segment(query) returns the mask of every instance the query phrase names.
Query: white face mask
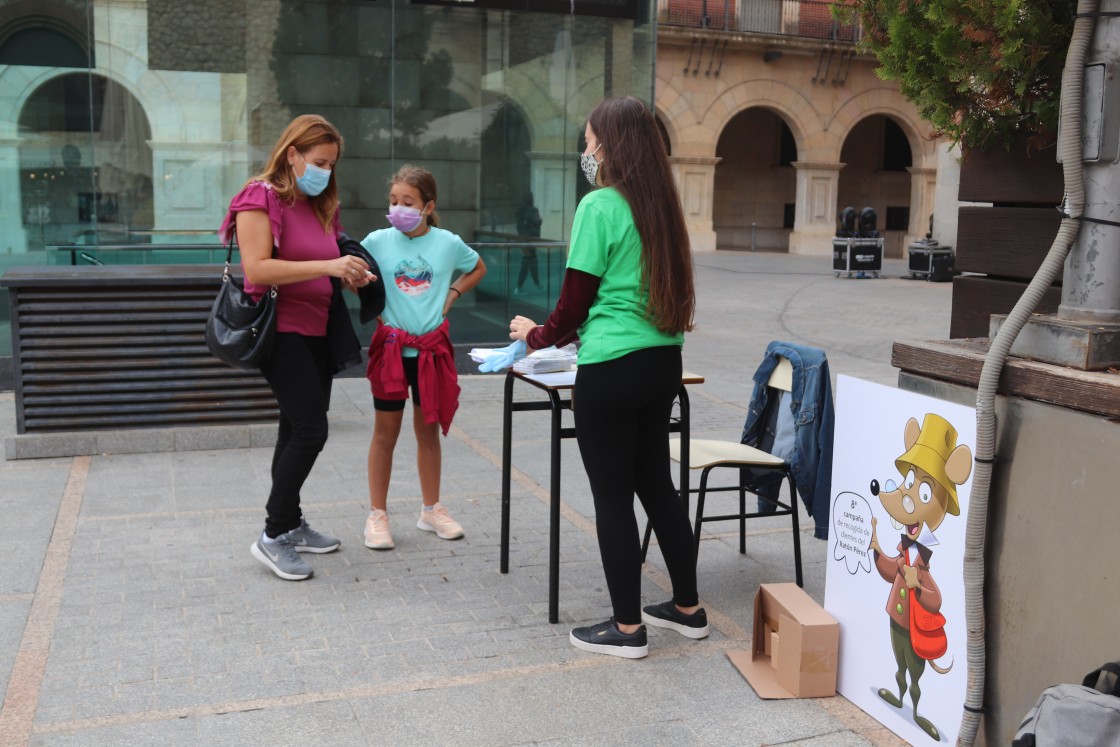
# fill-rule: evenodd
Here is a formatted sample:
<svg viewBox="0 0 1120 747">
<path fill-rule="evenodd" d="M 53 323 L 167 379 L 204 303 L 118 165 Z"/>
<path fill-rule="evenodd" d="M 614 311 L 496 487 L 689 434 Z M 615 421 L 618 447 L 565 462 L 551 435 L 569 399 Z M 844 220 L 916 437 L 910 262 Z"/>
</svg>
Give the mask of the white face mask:
<svg viewBox="0 0 1120 747">
<path fill-rule="evenodd" d="M 580 165 L 584 175 L 592 186 L 597 186 L 597 176 L 600 166 L 600 162 L 595 159 L 595 155 L 601 147 L 601 142 L 592 153 L 585 153 L 580 156 Z"/>
</svg>

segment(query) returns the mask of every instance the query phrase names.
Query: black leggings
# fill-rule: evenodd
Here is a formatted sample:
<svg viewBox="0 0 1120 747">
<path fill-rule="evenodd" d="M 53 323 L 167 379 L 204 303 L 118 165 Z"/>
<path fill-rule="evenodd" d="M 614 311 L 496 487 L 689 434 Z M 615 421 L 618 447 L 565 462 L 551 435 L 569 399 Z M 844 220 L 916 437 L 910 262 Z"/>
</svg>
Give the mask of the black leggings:
<svg viewBox="0 0 1120 747">
<path fill-rule="evenodd" d="M 682 371 L 681 350 L 676 345 L 643 349 L 604 363 L 579 365 L 573 396 L 577 440 L 594 499 L 599 546 L 616 622 L 635 625 L 641 622 L 641 546 L 633 500 L 636 493 L 652 525 L 671 578 L 674 602 L 685 607 L 698 604 L 695 547 L 688 514 L 672 480 L 668 441 L 672 403 L 680 390 Z"/>
<path fill-rule="evenodd" d="M 332 379 L 329 369 L 329 356 L 325 337 L 310 337 L 295 333 L 278 333 L 271 359 L 261 369 L 280 407 L 278 434 L 271 467 L 272 487 L 267 503 L 266 534 L 272 538 L 301 526 L 300 491 L 328 437 L 327 411 L 329 404 Z"/>
</svg>

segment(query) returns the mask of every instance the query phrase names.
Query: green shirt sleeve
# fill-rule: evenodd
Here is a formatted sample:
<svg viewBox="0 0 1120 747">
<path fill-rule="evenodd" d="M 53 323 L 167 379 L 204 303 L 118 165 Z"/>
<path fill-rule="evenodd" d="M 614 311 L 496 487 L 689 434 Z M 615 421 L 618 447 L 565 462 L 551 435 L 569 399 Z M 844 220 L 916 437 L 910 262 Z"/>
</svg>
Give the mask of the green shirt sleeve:
<svg viewBox="0 0 1120 747">
<path fill-rule="evenodd" d="M 591 193 L 583 199 L 577 208 L 569 241 L 569 251 L 567 261 L 567 268 L 579 270 L 601 278 L 606 272 L 609 254 L 615 242 L 615 236 L 611 235 L 609 224 L 599 207 L 597 199 L 591 199 L 595 193 Z"/>
</svg>

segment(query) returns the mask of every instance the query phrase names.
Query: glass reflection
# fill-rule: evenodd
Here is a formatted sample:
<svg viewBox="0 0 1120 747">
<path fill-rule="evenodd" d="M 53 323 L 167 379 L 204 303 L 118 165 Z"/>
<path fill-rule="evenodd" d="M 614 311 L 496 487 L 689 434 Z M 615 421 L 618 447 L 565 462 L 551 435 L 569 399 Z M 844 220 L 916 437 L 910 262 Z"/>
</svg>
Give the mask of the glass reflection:
<svg viewBox="0 0 1120 747">
<path fill-rule="evenodd" d="M 206 0 L 186 4 L 168 0 L 73 0 L 45 5 L 35 0 L 7 0 L 0 24 L 0 272 L 12 265 L 60 263 L 213 263 L 219 253 L 214 235 L 231 195 L 255 172 L 284 124 L 300 113 L 319 112 L 339 126 L 347 140 L 338 170 L 344 227 L 353 236 L 384 226 L 388 177 L 408 161 L 432 170 L 440 184 L 439 207 L 445 225 L 480 250 L 491 271 L 470 302 L 455 306 L 457 343 L 501 341 L 512 311 L 542 316 L 553 306 L 563 273 L 565 244 L 576 203 L 588 187 L 577 176 L 585 113 L 605 95 L 633 94 L 647 100 L 652 92 L 654 49 L 652 1 L 580 3 L 577 15 L 566 12 L 570 3 L 525 4 L 542 12 L 437 2 L 271 0 L 247 5 L 239 0 Z M 0 356 L 10 355 L 7 318 L 0 318 Z M 0 290 L 0 317 L 8 313 L 6 295 Z"/>
</svg>

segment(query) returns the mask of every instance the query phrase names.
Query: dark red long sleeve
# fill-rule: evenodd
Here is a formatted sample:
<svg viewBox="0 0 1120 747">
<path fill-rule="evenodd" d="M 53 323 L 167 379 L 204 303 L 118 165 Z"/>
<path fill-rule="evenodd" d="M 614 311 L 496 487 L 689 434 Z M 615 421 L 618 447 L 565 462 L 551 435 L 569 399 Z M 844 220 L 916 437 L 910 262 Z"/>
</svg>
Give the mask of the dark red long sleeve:
<svg viewBox="0 0 1120 747">
<path fill-rule="evenodd" d="M 543 326 L 539 326 L 528 334 L 526 341 L 528 347 L 535 350 L 553 346 L 562 347 L 577 338 L 579 328 L 588 317 L 590 309 L 597 296 L 601 277 L 578 270 L 568 269 L 565 273 L 560 295 L 555 308 Z"/>
</svg>

